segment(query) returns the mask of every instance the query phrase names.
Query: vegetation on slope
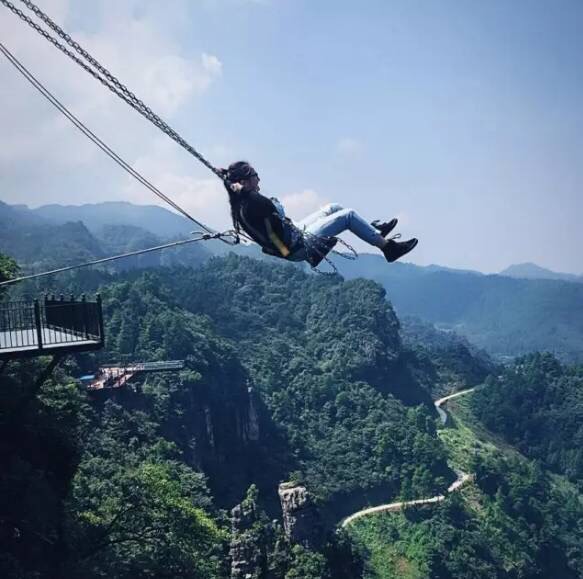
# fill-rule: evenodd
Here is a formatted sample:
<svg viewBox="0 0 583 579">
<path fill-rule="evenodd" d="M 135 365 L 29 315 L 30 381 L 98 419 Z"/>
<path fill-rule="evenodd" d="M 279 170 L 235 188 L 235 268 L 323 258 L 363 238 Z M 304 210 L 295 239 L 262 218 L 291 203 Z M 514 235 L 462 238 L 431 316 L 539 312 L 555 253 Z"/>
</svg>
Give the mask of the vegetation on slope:
<svg viewBox="0 0 583 579">
<path fill-rule="evenodd" d="M 15 261 L 11 258 L 4 255 L 0 253 L 0 282 L 5 281 L 11 279 L 15 277 L 18 271 L 18 267 Z M 5 288 L 0 288 L 0 297 L 5 290 Z"/>
<path fill-rule="evenodd" d="M 362 505 L 368 493 L 380 492 L 385 497 L 431 492 L 454 476 L 448 469 L 429 407 L 404 405 L 429 399 L 428 393 L 412 378 L 398 335 L 399 324 L 381 288 L 370 282 L 343 283 L 341 279 L 320 279 L 297 270 L 231 257 L 197 271 L 183 269 L 124 274 L 101 288 L 107 322 L 108 350 L 96 356 L 82 355 L 43 386 L 41 395 L 26 398 L 43 363 L 12 363 L 3 378 L 10 384 L 2 390 L 10 404 L 3 407 L 4 438 L 13 441 L 2 453 L 4 496 L 15 496 L 10 509 L 1 508 L 2 531 L 11 537 L 5 561 L 10 576 L 50 575 L 57 569 L 72 576 L 157 576 L 164 568 L 185 577 L 224 577 L 227 533 L 222 517 L 214 505 L 231 507 L 242 498 L 249 483 L 257 482 L 264 505 L 275 514 L 277 482 L 290 477 L 304 481 L 321 499 L 321 507 L 337 522 L 340 511 L 352 509 L 347 497 Z M 78 390 L 70 376 L 94 370 L 99 360 L 157 360 L 183 358 L 188 368 L 179 374 L 151 376 L 137 387 L 88 396 Z M 276 541 L 268 548 L 283 551 L 275 577 L 292 577 L 325 564 L 329 574 L 341 552 L 332 545 L 327 557 L 304 549 L 278 546 Z M 46 489 L 33 504 L 35 480 Z M 28 519 L 29 509 L 44 523 Z M 38 413 L 46 415 L 48 434 Z M 252 424 L 251 402 L 257 415 Z"/>
<path fill-rule="evenodd" d="M 401 333 L 404 343 L 412 350 L 412 354 L 419 360 L 418 364 L 425 368 L 425 375 L 430 377 L 431 382 L 428 386 L 434 398 L 443 396 L 457 390 L 481 384 L 489 374 L 496 372 L 496 365 L 486 352 L 478 349 L 470 343 L 467 339 L 452 331 L 441 330 L 429 323 L 414 317 L 406 317 L 401 320 Z"/>
<path fill-rule="evenodd" d="M 2 403 L 0 419 L 1 453 L 0 495 L 2 499 L 0 531 L 3 538 L 0 565 L 4 577 L 126 577 L 166 575 L 203 578 L 217 577 L 224 564 L 224 534 L 213 508 L 203 475 L 188 468 L 175 445 L 157 435 L 157 427 L 144 413 L 131 413 L 110 402 L 100 413 L 88 405 L 87 398 L 65 371 L 59 370 L 32 396 L 43 361 L 15 363 L 2 378 Z"/>
<path fill-rule="evenodd" d="M 556 472 L 564 474 L 572 481 L 580 483 L 583 479 L 583 368 L 564 366 L 550 354 L 534 354 L 518 360 L 500 375 L 489 379 L 487 389 L 477 392 L 473 399 L 473 411 L 485 425 L 494 432 L 499 434 L 509 443 L 515 446 L 527 456 L 540 461 Z"/>
<path fill-rule="evenodd" d="M 36 381 L 45 361 L 12 363 L 2 376 L 0 419 L 0 497 L 1 568 L 6 577 L 157 577 L 165 575 L 216 579 L 228 576 L 228 543 L 232 535 L 221 507 L 231 507 L 245 496 L 248 485 L 258 483 L 260 506 L 270 513 L 258 518 L 257 538 L 266 558 L 256 577 L 269 572 L 274 579 L 331 577 L 347 579 L 362 576 L 350 547 L 337 538 L 317 550 L 287 543 L 280 528 L 269 523 L 277 511 L 276 483 L 289 477 L 302 481 L 319 497 L 321 509 L 331 522 L 365 504 L 435 494 L 455 478 L 436 428 L 431 399 L 435 376 L 470 376 L 475 368 L 466 351 L 458 357 L 455 348 L 401 342 L 400 324 L 382 288 L 370 281 L 315 277 L 296 269 L 232 257 L 213 261 L 199 270 L 165 269 L 112 276 L 76 276 L 65 289 L 86 290 L 101 286 L 107 322 L 107 351 L 75 358 L 36 391 Z M 466 577 L 462 569 L 476 569 L 476 577 L 535 577 L 535 571 L 560 570 L 567 579 L 581 570 L 577 539 L 578 504 L 570 490 L 557 490 L 539 467 L 458 449 L 457 456 L 468 456 L 478 477 L 477 488 L 463 490 L 464 502 L 452 498 L 436 511 L 406 513 L 409 521 L 404 529 L 381 528 L 395 538 L 392 557 L 403 576 L 416 569 L 420 576 Z M 121 360 L 159 360 L 185 358 L 187 368 L 179 374 L 152 375 L 128 388 L 87 396 L 70 377 L 95 369 L 99 362 Z M 400 525 L 400 516 L 384 524 Z"/>
<path fill-rule="evenodd" d="M 574 487 L 548 475 L 540 466 L 526 459 L 512 449 L 501 451 L 476 423 L 467 402 L 459 400 L 453 404 L 464 412 L 456 412 L 453 425 L 440 431 L 454 466 L 475 473 L 475 483 L 466 487 L 457 494 L 448 495 L 444 503 L 428 507 L 409 509 L 402 513 L 373 515 L 359 520 L 350 527 L 351 535 L 360 547 L 367 562 L 365 579 L 414 578 L 523 578 L 556 577 L 576 579 L 583 571 L 582 531 L 583 499 Z"/>
<path fill-rule="evenodd" d="M 413 316 L 454 330 L 491 354 L 505 356 L 515 356 L 537 351 L 550 351 L 563 360 L 572 363 L 583 362 L 583 287 L 582 283 L 553 280 L 535 280 L 517 279 L 496 275 L 484 275 L 468 272 L 456 272 L 417 267 L 406 263 L 395 263 L 389 269 L 382 258 L 365 254 L 354 262 L 341 263 L 342 273 L 348 278 L 360 276 L 379 281 L 390 293 L 392 302 L 399 316 Z"/>
</svg>

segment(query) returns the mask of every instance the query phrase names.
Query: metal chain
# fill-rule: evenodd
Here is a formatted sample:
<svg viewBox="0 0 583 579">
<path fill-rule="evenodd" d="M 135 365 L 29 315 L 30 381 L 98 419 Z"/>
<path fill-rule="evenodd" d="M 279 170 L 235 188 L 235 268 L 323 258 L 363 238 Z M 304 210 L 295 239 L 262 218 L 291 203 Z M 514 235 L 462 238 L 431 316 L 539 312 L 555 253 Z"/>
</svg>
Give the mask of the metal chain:
<svg viewBox="0 0 583 579">
<path fill-rule="evenodd" d="M 8 0 L 0 0 L 0 2 L 62 52 L 70 58 L 101 83 L 185 149 L 223 181 L 226 181 L 223 172 L 216 168 L 208 161 L 131 91 L 94 58 L 77 42 L 36 5 L 29 0 L 19 0 L 63 40 L 88 62 L 85 62 L 64 46 L 55 38 L 15 6 Z M 348 244 L 339 238 L 339 241 L 353 254 L 351 255 L 336 251 L 331 252 L 346 259 L 356 259 L 359 254 Z M 321 254 L 318 249 L 314 248 L 332 268 L 334 274 L 338 272 L 337 268 L 326 256 Z M 306 232 L 301 232 L 302 238 L 306 244 L 310 244 Z M 322 274 L 317 268 L 311 268 Z"/>
<path fill-rule="evenodd" d="M 356 250 L 349 244 L 341 238 L 337 238 L 339 243 L 345 246 L 350 253 L 346 253 L 335 250 L 331 252 L 345 259 L 354 261 L 354 260 L 358 259 L 358 254 Z"/>
<path fill-rule="evenodd" d="M 292 224 L 293 227 L 302 237 L 305 247 L 316 253 L 331 267 L 332 271 L 328 272 L 321 271 L 317 266 L 312 266 L 311 269 L 315 272 L 322 275 L 335 275 L 339 273 L 337 267 L 323 251 L 320 251 L 319 245 L 324 243 L 324 239 L 331 239 L 327 236 L 317 236 L 299 228 L 296 225 Z M 336 238 L 338 242 L 346 247 L 352 253 L 350 254 L 333 250 L 329 252 L 345 259 L 351 260 L 355 260 L 358 258 L 358 254 L 354 248 L 342 239 Z"/>
<path fill-rule="evenodd" d="M 53 45 L 83 68 L 95 78 L 115 93 L 118 94 L 116 89 L 109 84 L 107 80 L 103 78 L 74 54 L 61 44 L 45 30 L 31 19 L 8 0 L 0 0 L 0 2 Z"/>
<path fill-rule="evenodd" d="M 36 5 L 28 0 L 21 0 L 21 2 L 37 15 L 37 17 L 47 24 L 53 30 L 71 47 L 91 64 L 110 81 L 121 91 L 147 112 L 152 115 L 154 114 L 141 100 L 115 77 L 95 59 L 77 42 Z"/>
<path fill-rule="evenodd" d="M 185 217 L 209 233 L 215 233 L 215 231 L 200 221 L 194 218 L 132 167 L 105 143 L 61 103 L 35 76 L 0 42 L 0 51 L 16 69 L 19 72 L 60 112 L 78 129 L 93 142 L 115 162 L 123 169 L 143 185 L 165 202 Z"/>
<path fill-rule="evenodd" d="M 94 58 L 77 42 L 36 5 L 29 0 L 22 0 L 20 1 L 32 11 L 55 32 L 70 46 L 105 77 L 111 84 L 106 85 L 111 89 L 115 88 L 114 92 L 127 103 L 149 120 L 194 156 L 210 170 L 222 179 L 224 179 L 221 173 L 161 118 L 155 113 L 140 99 Z"/>
<path fill-rule="evenodd" d="M 0 2 L 62 52 L 70 58 L 115 94 L 185 149 L 222 180 L 224 180 L 223 174 L 208 161 L 142 101 L 85 50 L 43 12 L 38 7 L 28 0 L 20 1 L 52 29 L 68 44 L 93 66 L 90 66 L 61 43 L 8 0 L 0 0 Z"/>
</svg>

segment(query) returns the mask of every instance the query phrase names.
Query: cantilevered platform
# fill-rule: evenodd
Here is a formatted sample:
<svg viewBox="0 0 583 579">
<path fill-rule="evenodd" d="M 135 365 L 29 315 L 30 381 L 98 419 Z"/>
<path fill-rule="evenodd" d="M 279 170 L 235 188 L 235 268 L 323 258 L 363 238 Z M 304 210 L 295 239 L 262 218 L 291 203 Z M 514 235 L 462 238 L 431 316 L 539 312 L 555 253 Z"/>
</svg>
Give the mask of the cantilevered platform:
<svg viewBox="0 0 583 579">
<path fill-rule="evenodd" d="M 88 390 L 92 391 L 122 387 L 132 378 L 137 374 L 148 372 L 177 371 L 184 368 L 185 364 L 184 360 L 172 360 L 170 361 L 161 361 L 129 364 L 125 365 L 106 366 L 100 367 L 96 375 L 86 376 L 81 379 L 82 383 L 85 383 Z"/>
<path fill-rule="evenodd" d="M 68 300 L 63 297 L 59 299 L 47 297 L 43 300 L 27 301 L 12 301 L 0 303 L 0 361 L 24 357 L 95 350 L 103 347 L 104 339 L 101 301 L 99 296 L 95 302 L 88 301 L 83 297 L 78 301 L 71 296 Z"/>
</svg>

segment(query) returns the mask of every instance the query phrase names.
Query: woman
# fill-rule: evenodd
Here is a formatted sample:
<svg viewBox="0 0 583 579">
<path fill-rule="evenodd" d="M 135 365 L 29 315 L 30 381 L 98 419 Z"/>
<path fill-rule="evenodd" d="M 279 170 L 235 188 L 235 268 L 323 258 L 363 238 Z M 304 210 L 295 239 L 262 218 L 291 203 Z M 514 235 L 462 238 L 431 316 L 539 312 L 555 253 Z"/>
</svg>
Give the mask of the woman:
<svg viewBox="0 0 583 579">
<path fill-rule="evenodd" d="M 384 238 L 397 225 L 397 218 L 383 224 L 377 221 L 370 224 L 352 209 L 346 209 L 337 204 L 329 204 L 310 216 L 296 224 L 286 217 L 282 205 L 275 199 L 269 199 L 259 193 L 259 176 L 253 167 L 245 161 L 239 161 L 230 165 L 223 173 L 226 188 L 228 192 L 233 222 L 236 231 L 244 230 L 247 235 L 260 245 L 265 253 L 293 261 L 307 260 L 312 267 L 316 267 L 332 249 L 337 241 L 336 236 L 347 230 L 369 244 L 379 248 L 388 262 L 393 262 L 412 250 L 419 243 L 416 238 L 401 242 Z"/>
</svg>

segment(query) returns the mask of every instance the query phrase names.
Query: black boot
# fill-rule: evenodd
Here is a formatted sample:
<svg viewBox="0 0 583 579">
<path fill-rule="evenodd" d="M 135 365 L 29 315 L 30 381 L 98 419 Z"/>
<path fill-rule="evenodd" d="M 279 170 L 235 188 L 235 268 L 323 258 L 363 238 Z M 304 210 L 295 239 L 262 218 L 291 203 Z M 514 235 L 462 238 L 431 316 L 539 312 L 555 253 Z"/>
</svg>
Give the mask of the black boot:
<svg viewBox="0 0 583 579">
<path fill-rule="evenodd" d="M 371 223 L 372 226 L 379 231 L 382 236 L 385 237 L 395 228 L 398 222 L 398 218 L 394 218 L 387 222 L 381 222 L 380 220 L 376 220 Z"/>
<path fill-rule="evenodd" d="M 418 242 L 417 238 L 413 238 L 403 242 L 397 242 L 392 239 L 387 240 L 387 242 L 382 251 L 385 257 L 388 262 L 393 262 L 408 253 L 414 249 Z"/>
</svg>

